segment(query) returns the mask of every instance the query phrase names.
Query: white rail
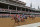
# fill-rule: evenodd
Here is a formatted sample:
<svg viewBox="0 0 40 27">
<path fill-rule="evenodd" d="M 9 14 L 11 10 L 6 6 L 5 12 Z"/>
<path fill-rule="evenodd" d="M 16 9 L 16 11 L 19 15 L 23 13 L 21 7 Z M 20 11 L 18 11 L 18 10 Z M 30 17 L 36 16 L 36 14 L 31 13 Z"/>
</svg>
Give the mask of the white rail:
<svg viewBox="0 0 40 27">
<path fill-rule="evenodd" d="M 40 26 L 40 22 L 38 23 L 28 24 L 28 25 L 16 26 L 17 27 L 36 27 Z"/>
</svg>

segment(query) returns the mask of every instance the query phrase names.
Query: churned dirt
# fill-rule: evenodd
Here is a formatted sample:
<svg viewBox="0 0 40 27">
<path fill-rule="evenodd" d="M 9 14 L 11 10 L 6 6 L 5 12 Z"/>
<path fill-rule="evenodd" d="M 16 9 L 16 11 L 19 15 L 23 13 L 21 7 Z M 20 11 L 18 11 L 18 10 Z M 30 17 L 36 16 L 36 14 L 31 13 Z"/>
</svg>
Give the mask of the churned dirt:
<svg viewBox="0 0 40 27">
<path fill-rule="evenodd" d="M 13 19 L 11 18 L 0 18 L 0 27 L 11 27 L 18 26 L 17 22 L 15 25 L 15 21 L 10 19 Z M 24 22 L 19 22 L 19 26 L 20 25 L 30 24 L 40 22 L 40 17 L 36 17 L 33 19 L 28 17 L 27 20 L 26 18 Z"/>
</svg>

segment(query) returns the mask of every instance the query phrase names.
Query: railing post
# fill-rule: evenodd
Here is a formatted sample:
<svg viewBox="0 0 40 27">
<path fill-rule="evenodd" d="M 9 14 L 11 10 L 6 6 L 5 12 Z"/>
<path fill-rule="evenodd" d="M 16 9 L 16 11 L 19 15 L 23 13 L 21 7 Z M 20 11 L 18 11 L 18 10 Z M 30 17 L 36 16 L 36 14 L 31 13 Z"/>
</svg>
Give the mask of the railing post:
<svg viewBox="0 0 40 27">
<path fill-rule="evenodd" d="M 9 9 L 9 4 L 8 6 L 8 11 Z"/>
<path fill-rule="evenodd" d="M 17 6 L 16 8 L 16 13 L 17 11 Z"/>
<path fill-rule="evenodd" d="M 25 10 L 26 12 L 26 7 Z"/>
<path fill-rule="evenodd" d="M 21 11 L 22 13 L 22 9 L 21 7 Z"/>
</svg>

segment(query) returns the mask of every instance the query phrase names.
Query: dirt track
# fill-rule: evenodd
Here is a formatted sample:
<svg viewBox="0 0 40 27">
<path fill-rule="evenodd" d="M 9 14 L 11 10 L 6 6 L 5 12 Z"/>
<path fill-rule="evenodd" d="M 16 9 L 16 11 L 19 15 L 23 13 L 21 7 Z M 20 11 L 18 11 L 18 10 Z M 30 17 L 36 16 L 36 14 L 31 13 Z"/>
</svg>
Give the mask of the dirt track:
<svg viewBox="0 0 40 27">
<path fill-rule="evenodd" d="M 0 27 L 14 27 L 12 26 L 17 25 L 19 24 L 14 24 L 15 21 L 10 19 L 13 19 L 11 18 L 0 18 Z M 33 23 L 40 22 L 40 17 L 36 17 L 36 18 L 32 20 L 32 18 L 25 19 L 25 22 L 19 22 L 20 25 L 29 24 Z"/>
</svg>

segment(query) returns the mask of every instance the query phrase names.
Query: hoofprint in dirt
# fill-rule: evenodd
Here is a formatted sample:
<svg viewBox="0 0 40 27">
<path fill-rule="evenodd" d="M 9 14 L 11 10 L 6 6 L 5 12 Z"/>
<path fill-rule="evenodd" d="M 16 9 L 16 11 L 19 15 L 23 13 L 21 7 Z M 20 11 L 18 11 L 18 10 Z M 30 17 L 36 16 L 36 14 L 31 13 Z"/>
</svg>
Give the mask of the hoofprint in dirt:
<svg viewBox="0 0 40 27">
<path fill-rule="evenodd" d="M 30 24 L 27 25 L 17 26 L 15 27 L 36 27 L 40 26 L 40 22 L 36 23 Z"/>
</svg>

